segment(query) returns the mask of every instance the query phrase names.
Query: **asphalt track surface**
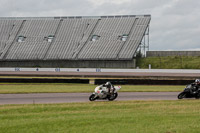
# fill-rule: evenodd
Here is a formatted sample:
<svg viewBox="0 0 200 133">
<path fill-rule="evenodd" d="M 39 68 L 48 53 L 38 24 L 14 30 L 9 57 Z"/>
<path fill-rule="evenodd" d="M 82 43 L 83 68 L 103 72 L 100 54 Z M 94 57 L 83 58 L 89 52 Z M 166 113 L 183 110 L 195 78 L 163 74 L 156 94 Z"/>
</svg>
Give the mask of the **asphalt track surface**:
<svg viewBox="0 0 200 133">
<path fill-rule="evenodd" d="M 107 77 L 116 78 L 138 78 L 145 79 L 143 78 L 163 79 L 170 78 L 170 80 L 177 79 L 192 79 L 199 78 L 200 76 L 200 72 L 198 71 L 193 71 L 169 70 L 165 72 L 160 70 L 157 70 L 157 72 L 149 72 L 149 69 L 148 71 L 128 72 L 29 72 L 14 72 L 2 71 L 0 72 L 0 76 L 25 76 L 30 77 L 34 76 L 43 77 L 68 77 L 97 78 L 109 78 Z M 39 93 L 35 94 L 0 94 L 0 105 L 9 104 L 25 104 L 54 103 L 62 103 L 83 102 L 89 102 L 88 98 L 92 94 L 90 93 Z M 140 100 L 177 100 L 177 95 L 181 92 L 119 92 L 118 98 L 114 101 Z"/>
<path fill-rule="evenodd" d="M 88 99 L 91 94 L 92 93 L 37 93 L 33 94 L 0 94 L 0 105 L 11 104 L 36 104 L 63 103 L 85 102 L 90 102 L 89 99 Z M 118 98 L 114 101 L 119 101 L 138 100 L 178 100 L 177 97 L 177 95 L 181 92 L 119 92 Z M 108 101 L 106 100 L 96 100 L 99 101 Z"/>
</svg>

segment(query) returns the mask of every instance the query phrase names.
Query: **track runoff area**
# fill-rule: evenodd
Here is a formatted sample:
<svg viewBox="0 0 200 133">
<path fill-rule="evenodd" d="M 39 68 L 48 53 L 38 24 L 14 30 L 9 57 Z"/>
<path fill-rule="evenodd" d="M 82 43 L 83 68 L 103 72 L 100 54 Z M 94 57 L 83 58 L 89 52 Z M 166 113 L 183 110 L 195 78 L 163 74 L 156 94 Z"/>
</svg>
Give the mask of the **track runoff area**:
<svg viewBox="0 0 200 133">
<path fill-rule="evenodd" d="M 33 94 L 0 94 L 0 105 L 7 104 L 32 104 L 51 103 L 66 103 L 85 102 L 89 102 L 89 99 L 88 99 L 91 94 L 92 93 L 41 93 L 37 94 L 35 93 Z M 177 100 L 177 94 L 178 96 L 179 92 L 119 92 L 119 94 L 116 100 L 114 101 L 119 101 L 138 100 Z M 105 100 L 95 100 L 98 101 L 107 101 Z"/>
<path fill-rule="evenodd" d="M 176 77 L 185 78 L 193 78 L 200 77 L 200 70 L 194 70 L 172 69 L 114 69 L 86 68 L 88 69 L 80 68 L 0 68 L 0 76 L 36 76 L 58 76 L 79 76 L 92 77 L 92 76 L 96 77 L 100 76 L 101 77 L 107 77 L 109 76 L 117 78 L 118 77 L 127 77 L 144 76 L 142 77 L 149 76 L 155 76 L 159 78 L 159 76 L 164 77 L 178 78 Z M 46 103 L 58 103 L 81 102 L 88 102 L 89 97 L 92 92 L 90 93 L 49 93 L 27 94 L 0 94 L 0 104 L 25 104 Z M 177 96 L 180 92 L 119 92 L 119 95 L 116 101 L 133 100 L 177 100 Z M 122 87 L 123 89 L 123 84 Z"/>
</svg>

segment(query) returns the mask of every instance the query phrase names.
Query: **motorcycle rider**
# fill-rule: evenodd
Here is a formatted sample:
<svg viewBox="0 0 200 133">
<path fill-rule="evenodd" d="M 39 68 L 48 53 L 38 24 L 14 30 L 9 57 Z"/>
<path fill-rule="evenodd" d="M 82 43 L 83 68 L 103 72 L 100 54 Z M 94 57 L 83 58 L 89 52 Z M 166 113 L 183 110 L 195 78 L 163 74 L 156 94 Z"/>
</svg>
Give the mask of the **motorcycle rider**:
<svg viewBox="0 0 200 133">
<path fill-rule="evenodd" d="M 109 82 L 106 82 L 105 86 L 106 86 L 108 90 L 108 94 L 111 95 L 115 94 L 114 93 L 114 89 L 115 89 L 113 85 Z"/>
<path fill-rule="evenodd" d="M 104 86 L 105 87 L 108 89 L 108 95 L 113 94 L 114 93 L 114 89 L 113 85 L 109 82 L 106 82 L 106 83 L 99 86 L 101 90 Z M 105 91 L 104 93 L 106 93 Z"/>
<path fill-rule="evenodd" d="M 200 88 L 200 79 L 196 79 L 194 83 L 192 83 L 192 90 L 191 90 L 193 94 L 197 93 L 197 92 Z"/>
</svg>

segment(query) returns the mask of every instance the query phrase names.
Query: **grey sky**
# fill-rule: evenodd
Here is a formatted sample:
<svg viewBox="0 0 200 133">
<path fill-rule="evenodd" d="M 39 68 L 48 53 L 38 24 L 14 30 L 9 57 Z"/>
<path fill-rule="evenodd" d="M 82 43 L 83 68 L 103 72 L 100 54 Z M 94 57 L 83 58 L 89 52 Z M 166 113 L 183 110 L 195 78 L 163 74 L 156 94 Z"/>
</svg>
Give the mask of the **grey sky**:
<svg viewBox="0 0 200 133">
<path fill-rule="evenodd" d="M 35 17 L 58 16 L 88 16 L 111 15 L 130 15 L 151 14 L 152 18 L 150 25 L 150 50 L 200 50 L 200 1 L 194 0 L 33 0 L 0 0 L 0 17 Z"/>
</svg>

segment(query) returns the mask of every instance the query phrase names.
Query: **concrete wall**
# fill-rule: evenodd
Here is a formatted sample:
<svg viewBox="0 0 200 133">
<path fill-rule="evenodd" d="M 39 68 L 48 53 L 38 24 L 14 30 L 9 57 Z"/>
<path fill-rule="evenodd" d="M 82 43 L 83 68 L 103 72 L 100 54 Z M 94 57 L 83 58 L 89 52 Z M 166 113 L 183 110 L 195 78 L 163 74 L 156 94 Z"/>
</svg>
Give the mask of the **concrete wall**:
<svg viewBox="0 0 200 133">
<path fill-rule="evenodd" d="M 135 68 L 136 64 L 135 58 L 134 60 L 128 61 L 83 61 L 67 60 L 45 61 L 0 61 L 0 67 L 39 67 L 44 68 L 42 67 L 49 68 Z"/>
<path fill-rule="evenodd" d="M 19 78 L 1 78 L 0 83 L 76 83 L 89 84 L 87 83 L 94 84 L 102 84 L 107 82 L 109 80 L 107 79 L 92 79 L 92 81 L 91 83 L 91 79 L 58 79 L 57 77 L 55 78 L 21 78 L 17 77 Z M 185 85 L 193 82 L 195 80 L 180 80 L 182 79 L 176 80 L 172 80 L 168 79 L 164 80 L 154 79 L 155 80 L 149 79 L 109 79 L 110 82 L 115 85 L 123 84 L 140 85 Z"/>
<path fill-rule="evenodd" d="M 200 51 L 147 51 L 146 56 L 148 57 L 163 56 L 200 56 Z"/>
</svg>

